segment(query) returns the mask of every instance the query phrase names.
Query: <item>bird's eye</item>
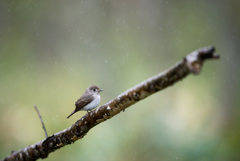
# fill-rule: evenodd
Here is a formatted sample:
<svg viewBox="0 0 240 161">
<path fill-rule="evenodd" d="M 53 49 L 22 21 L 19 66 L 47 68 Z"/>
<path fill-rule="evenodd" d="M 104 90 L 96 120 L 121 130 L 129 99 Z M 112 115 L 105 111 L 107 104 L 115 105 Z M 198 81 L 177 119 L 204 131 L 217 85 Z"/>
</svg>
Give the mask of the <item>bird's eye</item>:
<svg viewBox="0 0 240 161">
<path fill-rule="evenodd" d="M 93 89 L 94 93 L 96 90 L 97 89 Z"/>
</svg>

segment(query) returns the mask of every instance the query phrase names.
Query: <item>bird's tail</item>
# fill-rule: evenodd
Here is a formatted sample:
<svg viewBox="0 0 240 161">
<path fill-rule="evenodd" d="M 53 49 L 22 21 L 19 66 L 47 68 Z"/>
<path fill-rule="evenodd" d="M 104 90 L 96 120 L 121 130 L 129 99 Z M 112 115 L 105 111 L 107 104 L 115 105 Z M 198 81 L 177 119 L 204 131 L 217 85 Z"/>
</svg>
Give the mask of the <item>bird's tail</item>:
<svg viewBox="0 0 240 161">
<path fill-rule="evenodd" d="M 72 116 L 75 112 L 75 109 L 67 118 L 67 119 Z"/>
</svg>

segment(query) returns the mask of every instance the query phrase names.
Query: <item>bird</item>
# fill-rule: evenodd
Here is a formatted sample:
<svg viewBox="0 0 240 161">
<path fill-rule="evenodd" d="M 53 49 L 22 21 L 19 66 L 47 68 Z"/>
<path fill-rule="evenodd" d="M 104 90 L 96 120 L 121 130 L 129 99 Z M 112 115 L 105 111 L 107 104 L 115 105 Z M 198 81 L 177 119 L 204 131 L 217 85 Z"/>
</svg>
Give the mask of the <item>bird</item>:
<svg viewBox="0 0 240 161">
<path fill-rule="evenodd" d="M 103 91 L 103 90 L 98 87 L 99 86 L 94 85 L 90 85 L 83 94 L 75 103 L 75 109 L 67 118 L 71 117 L 73 114 L 79 111 L 86 111 L 88 112 L 95 108 L 99 105 L 100 101 L 101 98 L 99 93 Z"/>
</svg>

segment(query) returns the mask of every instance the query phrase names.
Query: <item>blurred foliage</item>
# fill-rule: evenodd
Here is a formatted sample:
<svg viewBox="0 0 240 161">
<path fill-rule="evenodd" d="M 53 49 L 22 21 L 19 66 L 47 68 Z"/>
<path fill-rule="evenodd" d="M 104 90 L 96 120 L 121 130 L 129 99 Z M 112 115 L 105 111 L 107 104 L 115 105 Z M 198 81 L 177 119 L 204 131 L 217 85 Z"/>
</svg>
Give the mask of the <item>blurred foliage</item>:
<svg viewBox="0 0 240 161">
<path fill-rule="evenodd" d="M 181 82 L 130 107 L 123 113 L 95 127 L 81 140 L 72 145 L 67 146 L 49 155 L 46 160 L 99 160 L 119 161 L 126 160 L 162 160 L 203 161 L 240 160 L 240 131 L 239 86 L 240 74 L 239 70 L 240 32 L 240 1 L 209 1 L 205 0 L 199 1 L 184 0 L 178 1 L 144 0 L 146 1 L 108 0 L 92 1 L 88 0 L 76 1 L 14 1 L 0 0 L 0 126 L 1 130 L 0 143 L 0 158 L 7 156 L 11 151 L 20 149 L 44 139 L 44 133 L 39 119 L 33 105 L 37 105 L 44 121 L 49 135 L 62 130 L 70 126 L 87 112 L 80 112 L 67 120 L 66 116 L 74 109 L 74 103 L 90 84 L 95 84 L 104 89 L 102 96 L 101 104 L 104 104 L 131 87 L 171 66 L 190 52 L 204 46 L 213 45 L 217 47 L 217 53 L 221 55 L 221 60 L 208 62 L 204 65 L 202 73 L 198 76 L 189 76 Z"/>
</svg>

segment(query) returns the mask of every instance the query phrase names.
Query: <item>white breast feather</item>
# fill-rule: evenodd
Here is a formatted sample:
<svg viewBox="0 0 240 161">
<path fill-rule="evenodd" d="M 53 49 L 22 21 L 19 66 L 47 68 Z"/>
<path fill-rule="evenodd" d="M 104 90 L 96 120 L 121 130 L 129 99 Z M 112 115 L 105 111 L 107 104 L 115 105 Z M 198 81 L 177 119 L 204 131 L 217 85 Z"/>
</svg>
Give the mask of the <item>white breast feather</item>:
<svg viewBox="0 0 240 161">
<path fill-rule="evenodd" d="M 101 97 L 100 99 L 100 95 L 95 95 L 94 97 L 96 98 L 90 103 L 80 110 L 88 111 L 86 110 L 91 110 L 95 108 L 99 105 Z"/>
</svg>

